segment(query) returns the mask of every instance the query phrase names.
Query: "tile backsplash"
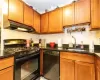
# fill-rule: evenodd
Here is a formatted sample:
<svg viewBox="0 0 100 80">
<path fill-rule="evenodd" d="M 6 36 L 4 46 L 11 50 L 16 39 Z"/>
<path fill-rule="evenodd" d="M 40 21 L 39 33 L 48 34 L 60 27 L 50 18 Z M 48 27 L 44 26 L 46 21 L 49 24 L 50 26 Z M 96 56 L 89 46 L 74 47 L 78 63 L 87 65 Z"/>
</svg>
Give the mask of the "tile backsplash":
<svg viewBox="0 0 100 80">
<path fill-rule="evenodd" d="M 74 32 L 70 34 L 71 33 L 67 33 L 67 28 L 64 29 L 64 33 L 50 34 L 44 34 L 40 35 L 34 34 L 23 32 L 19 32 L 14 30 L 4 29 L 3 33 L 4 31 L 3 35 L 3 39 L 28 39 L 32 38 L 36 44 L 37 42 L 38 44 L 39 39 L 46 39 L 46 43 L 52 42 L 52 41 L 57 43 L 59 39 L 62 40 L 62 44 L 67 44 L 71 41 L 72 41 L 71 35 L 72 37 L 73 35 L 76 39 L 76 43 L 78 44 L 82 43 L 80 42 L 83 41 L 83 44 L 87 44 L 87 45 L 91 43 L 91 41 L 93 41 L 95 45 L 100 45 L 100 30 L 96 31 L 89 31 L 88 28 L 89 30 L 89 26 L 87 25 L 81 27 L 85 27 L 86 29 L 86 31 L 82 32 L 83 33 L 79 32 Z"/>
<path fill-rule="evenodd" d="M 41 40 L 42 39 L 46 39 L 47 44 L 48 43 L 52 41 L 56 42 L 56 44 L 59 39 L 63 40 L 62 41 L 62 44 L 67 44 L 72 40 L 71 36 L 74 36 L 76 39 L 76 43 L 78 44 L 82 43 L 80 42 L 83 41 L 83 44 L 90 44 L 91 42 L 92 41 L 93 41 L 95 45 L 100 45 L 100 30 L 96 31 L 89 31 L 89 26 L 87 25 L 83 26 L 78 26 L 81 27 L 85 27 L 86 29 L 87 30 L 81 33 L 82 32 L 74 32 L 70 34 L 71 33 L 67 33 L 67 28 L 65 28 L 64 33 L 54 34 L 48 34 L 40 35 Z"/>
<path fill-rule="evenodd" d="M 3 31 L 3 39 L 28 39 L 32 38 L 36 44 L 37 42 L 38 44 L 39 36 L 40 35 L 29 33 L 16 31 L 14 30 L 5 29 Z"/>
</svg>

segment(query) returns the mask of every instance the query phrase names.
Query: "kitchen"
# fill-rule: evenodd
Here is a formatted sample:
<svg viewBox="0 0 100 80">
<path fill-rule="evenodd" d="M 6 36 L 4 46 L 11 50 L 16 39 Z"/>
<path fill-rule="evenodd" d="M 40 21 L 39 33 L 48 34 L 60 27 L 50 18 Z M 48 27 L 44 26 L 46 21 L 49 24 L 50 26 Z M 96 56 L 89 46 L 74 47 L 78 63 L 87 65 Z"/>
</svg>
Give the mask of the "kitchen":
<svg viewBox="0 0 100 80">
<path fill-rule="evenodd" d="M 100 0 L 80 0 L 76 1 L 72 0 L 58 1 L 42 1 L 20 0 L 2 0 L 0 3 L 2 7 L 0 5 L 0 22 L 1 30 L 0 28 L 1 38 L 1 43 L 0 66 L 0 80 L 100 80 L 100 14 Z"/>
</svg>

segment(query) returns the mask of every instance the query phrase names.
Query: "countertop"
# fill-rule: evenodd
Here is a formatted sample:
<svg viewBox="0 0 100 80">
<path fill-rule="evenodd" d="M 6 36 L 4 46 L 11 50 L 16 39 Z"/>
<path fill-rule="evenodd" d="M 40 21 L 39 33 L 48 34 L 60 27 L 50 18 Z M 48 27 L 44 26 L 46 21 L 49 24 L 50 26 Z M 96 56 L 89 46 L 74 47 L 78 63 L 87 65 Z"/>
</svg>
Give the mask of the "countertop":
<svg viewBox="0 0 100 80">
<path fill-rule="evenodd" d="M 0 59 L 6 58 L 9 57 L 15 56 L 15 54 L 13 54 L 2 51 L 3 53 L 4 54 L 0 54 Z"/>
<path fill-rule="evenodd" d="M 52 48 L 48 47 L 44 48 L 42 47 L 39 49 L 48 50 L 56 51 L 63 52 L 73 52 L 83 54 L 96 55 L 100 57 L 100 50 L 98 51 L 93 51 L 85 50 L 83 51 L 79 50 L 81 51 L 74 50 L 70 50 L 62 48 Z M 0 55 L 0 59 L 6 58 L 9 57 L 17 55 L 13 53 L 13 54 L 8 53 L 3 51 L 3 55 Z"/>
<path fill-rule="evenodd" d="M 94 51 L 84 50 L 83 51 L 79 50 L 80 51 L 76 50 L 70 50 L 62 48 L 52 48 L 48 47 L 44 48 L 42 47 L 39 49 L 48 50 L 56 51 L 65 52 L 72 52 L 79 53 L 92 55 L 96 55 L 100 57 L 100 49 L 99 51 L 95 50 Z"/>
</svg>

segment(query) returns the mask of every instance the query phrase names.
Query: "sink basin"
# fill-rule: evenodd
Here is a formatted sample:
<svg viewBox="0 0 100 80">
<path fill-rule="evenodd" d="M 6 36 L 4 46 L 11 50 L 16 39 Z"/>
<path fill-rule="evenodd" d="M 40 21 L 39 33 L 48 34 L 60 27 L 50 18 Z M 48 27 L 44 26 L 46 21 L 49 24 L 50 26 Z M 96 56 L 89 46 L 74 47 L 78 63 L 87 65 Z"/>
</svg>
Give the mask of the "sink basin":
<svg viewBox="0 0 100 80">
<path fill-rule="evenodd" d="M 68 49 L 66 50 L 73 51 L 82 51 L 83 52 L 87 50 L 77 49 Z"/>
</svg>

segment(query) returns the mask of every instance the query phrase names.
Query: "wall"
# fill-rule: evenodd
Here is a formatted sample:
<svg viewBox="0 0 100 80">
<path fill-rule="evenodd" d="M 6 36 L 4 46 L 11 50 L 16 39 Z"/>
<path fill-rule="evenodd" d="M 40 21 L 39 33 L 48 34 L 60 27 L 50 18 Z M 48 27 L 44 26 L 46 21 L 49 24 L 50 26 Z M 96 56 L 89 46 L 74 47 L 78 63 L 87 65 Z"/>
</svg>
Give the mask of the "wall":
<svg viewBox="0 0 100 80">
<path fill-rule="evenodd" d="M 99 40 L 100 36 L 100 30 L 96 31 L 89 31 L 89 26 L 87 25 L 83 25 L 85 26 L 77 26 L 80 27 L 85 27 L 86 29 L 87 30 L 81 33 L 82 32 L 74 32 L 70 35 L 71 34 L 67 33 L 67 27 L 64 31 L 64 33 L 56 34 L 40 35 L 41 40 L 42 39 L 46 39 L 47 44 L 48 43 L 52 41 L 56 42 L 57 44 L 58 39 L 62 39 L 62 43 L 65 44 L 67 44 L 72 41 L 73 43 L 73 38 L 72 40 L 71 35 L 75 37 L 76 39 L 76 43 L 78 44 L 82 43 L 80 42 L 83 41 L 83 44 L 90 44 L 91 42 L 92 41 L 93 41 L 95 45 L 100 45 L 100 38 Z"/>
<path fill-rule="evenodd" d="M 81 33 L 82 32 L 75 32 L 70 35 L 71 34 L 67 33 L 67 29 L 68 28 L 64 29 L 64 33 L 54 34 L 49 34 L 39 35 L 22 32 L 19 32 L 14 30 L 4 29 L 3 33 L 4 31 L 3 35 L 3 39 L 28 39 L 32 38 L 36 44 L 37 42 L 38 44 L 38 40 L 41 38 L 42 39 L 46 39 L 47 44 L 48 43 L 52 41 L 56 42 L 56 44 L 58 40 L 61 39 L 62 39 L 62 43 L 65 44 L 67 44 L 72 41 L 73 43 L 73 39 L 71 37 L 72 34 L 76 39 L 77 44 L 78 44 L 82 43 L 80 42 L 83 41 L 83 44 L 88 44 L 92 41 L 93 41 L 95 45 L 100 45 L 100 30 L 96 31 L 88 31 L 89 27 L 90 26 L 87 25 L 83 26 L 78 26 L 81 27 L 85 27 L 86 29 L 86 31 Z"/>
<path fill-rule="evenodd" d="M 3 39 L 28 39 L 32 38 L 36 44 L 37 42 L 38 44 L 39 36 L 39 35 L 29 33 L 16 31 L 15 30 L 3 29 Z"/>
</svg>

